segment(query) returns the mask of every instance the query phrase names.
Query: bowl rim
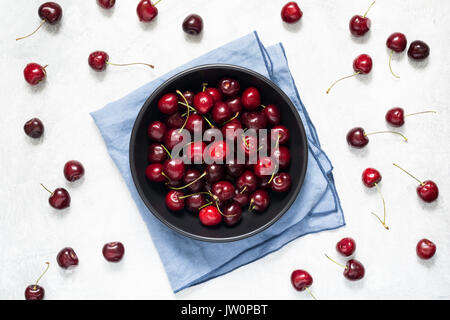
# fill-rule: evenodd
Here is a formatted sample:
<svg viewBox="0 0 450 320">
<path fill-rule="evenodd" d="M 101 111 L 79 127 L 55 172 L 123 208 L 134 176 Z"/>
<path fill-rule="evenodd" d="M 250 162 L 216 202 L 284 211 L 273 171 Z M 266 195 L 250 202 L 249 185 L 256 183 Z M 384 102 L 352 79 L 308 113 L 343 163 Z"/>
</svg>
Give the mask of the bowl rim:
<svg viewBox="0 0 450 320">
<path fill-rule="evenodd" d="M 303 122 L 297 109 L 285 92 L 276 84 L 271 80 L 259 73 L 250 69 L 240 66 L 229 64 L 204 64 L 189 68 L 179 72 L 172 76 L 157 87 L 145 101 L 140 110 L 134 122 L 129 144 L 129 163 L 133 182 L 141 199 L 152 214 L 166 226 L 180 234 L 193 239 L 208 242 L 214 242 L 219 243 L 237 241 L 253 236 L 267 229 L 280 219 L 289 209 L 297 198 L 303 185 L 306 174 L 308 162 L 308 142 Z M 266 224 L 252 231 L 237 236 L 222 238 L 217 238 L 200 236 L 181 229 L 170 223 L 160 215 L 147 198 L 142 188 L 138 182 L 138 178 L 136 166 L 134 165 L 135 161 L 134 152 L 138 128 L 138 124 L 141 124 L 144 115 L 150 106 L 150 102 L 163 90 L 166 85 L 188 74 L 211 68 L 220 68 L 240 71 L 251 75 L 266 83 L 271 87 L 280 95 L 281 95 L 293 112 L 300 129 L 301 138 L 305 141 L 304 146 L 304 159 L 301 169 L 299 182 L 295 188 L 293 196 L 286 202 L 281 210 Z"/>
</svg>

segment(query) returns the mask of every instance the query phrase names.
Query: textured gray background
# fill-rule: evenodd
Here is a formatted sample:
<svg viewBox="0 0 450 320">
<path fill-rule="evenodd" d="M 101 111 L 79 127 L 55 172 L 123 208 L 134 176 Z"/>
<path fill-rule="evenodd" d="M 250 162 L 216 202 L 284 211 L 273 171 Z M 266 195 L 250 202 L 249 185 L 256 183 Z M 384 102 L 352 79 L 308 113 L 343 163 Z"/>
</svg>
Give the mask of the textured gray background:
<svg viewBox="0 0 450 320">
<path fill-rule="evenodd" d="M 304 14 L 300 23 L 292 27 L 281 23 L 280 10 L 285 1 L 232 0 L 226 1 L 182 0 L 163 0 L 158 6 L 160 15 L 152 24 L 144 25 L 138 21 L 135 11 L 137 0 L 118 0 L 114 10 L 108 13 L 97 6 L 95 0 L 81 1 L 59 0 L 65 12 L 59 28 L 45 27 L 32 38 L 16 43 L 14 39 L 31 31 L 39 24 L 37 10 L 41 0 L 1 0 L 0 7 L 3 17 L 0 22 L 0 65 L 1 145 L 0 240 L 0 298 L 22 299 L 24 288 L 35 280 L 48 260 L 53 264 L 42 282 L 48 299 L 141 298 L 256 298 L 310 299 L 306 293 L 297 293 L 290 286 L 289 275 L 294 268 L 305 268 L 315 277 L 312 290 L 319 299 L 402 298 L 450 298 L 449 214 L 448 210 L 449 180 L 449 89 L 450 75 L 449 52 L 450 2 L 446 0 L 379 0 L 369 13 L 373 29 L 361 40 L 352 39 L 348 30 L 348 21 L 352 15 L 364 13 L 371 1 L 342 0 L 336 1 L 299 1 Z M 347 227 L 335 231 L 309 235 L 291 243 L 279 251 L 229 274 L 174 295 L 145 226 L 89 114 L 175 67 L 253 30 L 257 30 L 265 45 L 283 41 L 300 94 L 317 128 L 323 147 L 334 163 L 336 180 L 347 222 Z M 347 147 L 344 136 L 351 127 L 360 125 L 369 130 L 385 130 L 384 111 L 395 106 L 403 106 L 408 113 L 433 107 L 439 114 L 410 118 L 402 131 L 409 137 L 409 144 L 394 135 L 374 136 L 364 152 L 354 152 Z M 415 64 L 404 54 L 395 57 L 393 68 L 402 78 L 397 81 L 389 72 L 385 39 L 394 31 L 404 32 L 409 40 L 422 39 L 431 46 L 431 57 L 423 64 Z M 357 241 L 356 257 L 366 265 L 367 276 L 363 281 L 352 283 L 345 280 L 340 269 L 324 258 L 323 253 L 336 257 L 334 245 L 342 236 L 353 236 Z M 369 212 L 373 210 L 382 213 L 381 202 L 374 190 L 366 191 L 360 180 L 362 169 L 372 165 L 383 173 L 382 190 L 385 194 L 388 210 L 387 222 L 392 230 L 386 232 Z M 416 183 L 391 165 L 394 160 L 420 177 L 436 180 L 442 195 L 435 204 L 426 206 L 415 196 Z M 87 65 L 88 54 L 97 49 L 108 51 L 112 62 L 146 61 L 156 65 L 154 72 L 144 67 L 112 68 L 101 74 L 93 73 Z M 374 71 L 367 77 L 354 78 L 341 83 L 327 96 L 324 91 L 335 78 L 351 73 L 353 58 L 360 53 L 369 53 L 374 59 Z M 60 214 L 51 209 L 47 202 L 48 194 L 38 185 L 41 181 L 51 188 L 66 187 L 72 195 L 71 209 Z M 22 69 L 30 61 L 49 65 L 47 82 L 33 89 L 23 80 Z M 74 247 L 80 258 L 80 266 L 71 274 L 63 273 L 55 262 L 56 253 L 67 244 Z M 67 185 L 62 174 L 64 162 L 72 158 L 83 161 L 87 172 L 85 180 L 75 185 Z M 195 12 L 204 18 L 205 28 L 202 37 L 196 40 L 188 39 L 181 30 L 181 23 L 186 15 Z M 101 254 L 103 243 L 119 239 L 127 246 L 123 263 L 116 265 L 106 263 Z M 23 122 L 34 116 L 41 118 L 46 127 L 45 139 L 35 144 L 23 134 Z M 431 262 L 418 261 L 414 246 L 421 237 L 428 237 L 438 245 L 437 254 Z"/>
</svg>

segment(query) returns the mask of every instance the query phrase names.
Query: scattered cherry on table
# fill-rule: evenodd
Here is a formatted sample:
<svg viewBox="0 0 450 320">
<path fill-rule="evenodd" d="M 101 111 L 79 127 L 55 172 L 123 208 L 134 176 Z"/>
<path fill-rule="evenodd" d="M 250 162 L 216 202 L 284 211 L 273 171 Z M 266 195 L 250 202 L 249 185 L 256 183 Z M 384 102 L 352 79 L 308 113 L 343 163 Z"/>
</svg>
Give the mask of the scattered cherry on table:
<svg viewBox="0 0 450 320">
<path fill-rule="evenodd" d="M 399 135 L 403 138 L 406 143 L 408 140 L 402 133 L 394 131 L 380 131 L 376 132 L 366 133 L 362 127 L 355 127 L 350 130 L 347 134 L 346 139 L 349 145 L 355 148 L 364 148 L 369 142 L 368 136 L 370 135 L 377 134 L 390 133 Z"/>
<path fill-rule="evenodd" d="M 421 239 L 417 244 L 416 248 L 416 252 L 419 258 L 426 260 L 431 259 L 434 255 L 436 251 L 436 245 L 431 241 L 427 239 Z"/>
<path fill-rule="evenodd" d="M 313 283 L 313 279 L 311 275 L 306 271 L 301 269 L 297 269 L 292 272 L 291 277 L 291 283 L 295 290 L 299 291 L 303 291 L 306 290 L 311 296 L 315 301 L 316 299 L 315 297 L 309 289 Z"/>
<path fill-rule="evenodd" d="M 149 0 L 142 0 L 138 3 L 137 10 L 137 14 L 141 22 L 151 22 L 158 14 L 158 10 L 156 6 L 161 0 L 156 1 L 154 4 Z"/>
<path fill-rule="evenodd" d="M 39 138 L 43 135 L 44 131 L 44 126 L 41 120 L 37 118 L 33 118 L 31 119 L 25 123 L 24 128 L 26 135 L 34 139 L 38 139 Z"/>
<path fill-rule="evenodd" d="M 111 9 L 113 6 L 114 8 L 115 2 L 117 0 L 97 0 L 97 4 L 101 7 L 105 9 Z"/>
<path fill-rule="evenodd" d="M 346 257 L 350 256 L 355 252 L 356 248 L 356 243 L 354 239 L 350 237 L 346 237 L 342 239 L 336 244 L 336 250 L 341 254 Z"/>
<path fill-rule="evenodd" d="M 362 180 L 365 186 L 369 188 L 377 187 L 376 188 L 376 189 L 382 200 L 383 206 L 384 215 L 383 216 L 383 221 L 376 213 L 372 212 L 371 212 L 380 222 L 386 230 L 389 230 L 389 228 L 386 224 L 386 207 L 384 197 L 378 185 L 381 181 L 382 177 L 379 171 L 373 168 L 367 168 L 363 171 L 362 176 Z"/>
<path fill-rule="evenodd" d="M 29 63 L 24 69 L 24 77 L 26 81 L 27 82 L 31 85 L 34 86 L 36 85 L 45 79 L 47 74 L 46 71 L 47 65 L 43 66 L 40 65 L 36 63 Z"/>
<path fill-rule="evenodd" d="M 184 32 L 190 35 L 197 35 L 201 33 L 203 29 L 203 20 L 199 15 L 195 14 L 189 14 L 184 20 L 182 24 L 182 28 Z"/>
<path fill-rule="evenodd" d="M 404 109 L 400 107 L 396 107 L 389 110 L 388 110 L 385 116 L 386 121 L 391 125 L 397 127 L 402 127 L 405 121 L 405 118 L 410 116 L 429 113 L 435 113 L 437 112 L 432 110 L 417 112 L 405 115 L 404 110 Z"/>
<path fill-rule="evenodd" d="M 61 6 L 57 3 L 53 2 L 45 2 L 40 6 L 38 10 L 38 14 L 41 19 L 41 22 L 39 26 L 31 33 L 25 36 L 16 39 L 16 41 L 24 39 L 29 37 L 33 35 L 46 23 L 52 25 L 57 23 L 61 20 L 62 16 L 62 10 Z"/>
<path fill-rule="evenodd" d="M 355 259 L 351 259 L 347 261 L 346 265 L 344 265 L 332 259 L 327 255 L 325 254 L 326 257 L 333 262 L 343 268 L 344 268 L 344 270 L 343 274 L 345 278 L 351 281 L 356 281 L 362 279 L 365 275 L 365 269 L 362 263 Z"/>
<path fill-rule="evenodd" d="M 102 253 L 105 259 L 110 262 L 117 262 L 121 261 L 124 255 L 125 251 L 124 245 L 120 242 L 116 241 L 115 242 L 111 242 L 107 243 L 103 246 Z"/>
<path fill-rule="evenodd" d="M 367 16 L 368 13 L 371 8 L 375 3 L 375 1 L 372 2 L 372 3 L 364 14 L 363 16 L 359 15 L 355 15 L 350 19 L 349 26 L 350 31 L 353 36 L 358 37 L 364 36 L 370 29 L 371 25 L 371 21 Z"/>
<path fill-rule="evenodd" d="M 42 184 L 41 185 L 46 191 L 50 193 L 49 202 L 50 206 L 51 206 L 56 209 L 61 210 L 65 209 L 69 207 L 71 202 L 71 198 L 69 193 L 66 189 L 62 188 L 58 188 L 53 191 L 54 192 L 51 191 Z"/>
<path fill-rule="evenodd" d="M 389 36 L 386 42 L 386 46 L 391 50 L 389 57 L 389 67 L 390 71 L 396 78 L 400 78 L 398 75 L 393 72 L 391 65 L 392 56 L 394 52 L 398 53 L 403 52 L 406 48 L 407 44 L 407 40 L 405 35 L 404 34 L 399 32 L 395 32 Z"/>
<path fill-rule="evenodd" d="M 99 50 L 91 53 L 88 57 L 88 63 L 91 68 L 95 71 L 100 72 L 105 70 L 108 64 L 109 65 L 123 67 L 123 66 L 142 65 L 146 66 L 153 69 L 154 67 L 153 65 L 145 63 L 139 62 L 127 63 L 123 64 L 111 63 L 109 60 L 109 56 L 106 52 Z"/>
<path fill-rule="evenodd" d="M 428 45 L 424 42 L 419 40 L 418 40 L 411 42 L 411 43 L 407 53 L 409 57 L 415 60 L 422 60 L 426 59 L 429 55 L 430 53 L 430 49 Z"/>
<path fill-rule="evenodd" d="M 72 268 L 78 265 L 79 261 L 78 257 L 73 248 L 69 247 L 64 247 L 66 248 L 61 249 L 59 253 L 57 255 L 57 262 L 58 264 L 61 268 L 66 269 Z"/>
<path fill-rule="evenodd" d="M 82 178 L 84 176 L 85 172 L 84 165 L 83 167 L 82 163 L 76 160 L 71 160 L 65 163 L 63 171 L 65 177 L 69 182 L 73 182 L 78 180 Z"/>
<path fill-rule="evenodd" d="M 302 10 L 301 10 L 296 2 L 287 2 L 283 7 L 281 11 L 281 16 L 283 21 L 290 24 L 298 21 L 302 18 L 303 14 Z"/>
<path fill-rule="evenodd" d="M 34 284 L 28 286 L 25 290 L 25 299 L 28 300 L 43 300 L 45 295 L 45 291 L 43 287 L 38 285 L 38 284 L 41 279 L 45 274 L 48 271 L 50 264 L 49 262 L 46 262 L 46 267 L 44 271 L 39 277 Z"/>
</svg>

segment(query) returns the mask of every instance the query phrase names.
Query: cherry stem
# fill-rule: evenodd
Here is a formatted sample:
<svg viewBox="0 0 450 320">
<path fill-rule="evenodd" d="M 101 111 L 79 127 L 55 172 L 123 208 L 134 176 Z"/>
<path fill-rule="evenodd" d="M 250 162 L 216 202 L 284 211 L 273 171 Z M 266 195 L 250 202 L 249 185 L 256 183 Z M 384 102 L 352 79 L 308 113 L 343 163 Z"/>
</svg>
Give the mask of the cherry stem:
<svg viewBox="0 0 450 320">
<path fill-rule="evenodd" d="M 172 158 L 171 153 L 169 151 L 164 145 L 165 144 L 161 144 L 161 146 L 165 151 L 168 155 L 171 160 Z"/>
<path fill-rule="evenodd" d="M 394 162 L 393 165 L 400 169 L 414 179 L 419 182 L 420 185 L 424 185 L 424 183 L 410 173 L 396 164 Z"/>
<path fill-rule="evenodd" d="M 206 122 L 207 122 L 210 127 L 211 128 L 215 128 L 215 127 L 206 116 L 202 116 Z"/>
<path fill-rule="evenodd" d="M 43 19 L 40 24 L 37 28 L 37 29 L 32 32 L 31 34 L 18 38 L 16 38 L 16 41 L 18 41 L 29 37 L 33 35 L 43 26 L 46 21 L 46 20 Z"/>
<path fill-rule="evenodd" d="M 182 97 L 185 102 L 185 103 L 188 107 L 187 108 L 187 116 L 182 126 L 179 131 L 179 132 L 183 132 L 182 131 L 185 127 L 189 118 L 190 112 L 190 107 L 186 98 L 179 90 L 176 90 L 176 93 Z"/>
<path fill-rule="evenodd" d="M 149 67 L 153 69 L 154 67 L 153 65 L 145 63 L 138 62 L 136 63 L 118 64 L 112 63 L 108 61 L 106 63 L 110 65 L 117 66 L 123 66 L 140 65 L 144 65 Z"/>
<path fill-rule="evenodd" d="M 408 140 L 402 133 L 394 131 L 377 131 L 379 132 L 364 133 L 364 136 L 372 135 L 374 134 L 387 133 L 391 133 L 399 135 L 405 140 L 406 143 Z"/>
<path fill-rule="evenodd" d="M 399 78 L 401 77 L 397 75 L 393 72 L 391 65 L 392 56 L 394 51 L 392 49 L 389 56 L 389 67 L 390 71 L 394 77 Z"/>
<path fill-rule="evenodd" d="M 52 194 L 54 193 L 47 188 L 41 183 L 40 185 L 48 192 L 51 194 Z"/>
<path fill-rule="evenodd" d="M 161 175 L 165 177 L 169 182 L 170 180 L 170 178 L 163 172 L 161 172 Z"/>
<path fill-rule="evenodd" d="M 429 110 L 430 111 L 425 111 L 413 113 L 405 115 L 404 117 L 408 117 L 409 116 L 422 114 L 431 113 L 437 113 L 437 111 Z"/>
<path fill-rule="evenodd" d="M 336 84 L 341 81 L 345 79 L 350 78 L 359 74 L 361 73 L 359 71 L 351 75 L 343 77 L 337 80 L 327 89 L 326 93 L 328 94 L 330 91 L 334 86 Z"/>
<path fill-rule="evenodd" d="M 230 122 L 235 119 L 239 116 L 239 112 L 237 112 L 233 117 L 223 123 L 223 125 L 224 125 Z"/>
<path fill-rule="evenodd" d="M 326 254 L 324 254 L 326 258 L 327 258 L 336 264 L 340 266 L 345 269 L 347 269 L 347 266 L 344 265 L 339 263 L 336 261 L 332 259 Z"/>
<path fill-rule="evenodd" d="M 378 192 L 382 199 L 383 204 L 384 216 L 383 220 L 380 219 L 376 213 L 371 212 L 381 223 L 386 230 L 389 230 L 389 228 L 386 224 L 385 222 L 386 220 L 386 209 L 385 200 L 377 183 L 373 184 L 375 185 L 377 192 Z"/>
<path fill-rule="evenodd" d="M 261 104 L 261 106 L 264 110 L 266 107 L 265 105 Z"/>
<path fill-rule="evenodd" d="M 318 300 L 316 298 L 309 289 L 308 287 L 305 287 L 306 290 L 311 296 L 314 300 Z"/>
<path fill-rule="evenodd" d="M 206 88 L 208 85 L 208 83 L 203 83 L 202 86 L 203 86 L 203 90 L 201 91 L 205 92 Z"/>
<path fill-rule="evenodd" d="M 38 283 L 44 275 L 45 275 L 49 268 L 50 264 L 49 262 L 45 262 L 46 266 L 47 265 L 44 271 L 39 277 L 36 281 L 34 287 L 35 290 L 36 288 L 38 284 Z"/>
<path fill-rule="evenodd" d="M 254 200 L 252 198 L 249 204 L 249 210 L 250 212 L 254 210 L 254 205 L 253 204 Z"/>
<path fill-rule="evenodd" d="M 213 204 L 213 202 L 210 202 L 206 204 L 200 207 L 199 208 L 200 211 L 202 209 Z"/>
<path fill-rule="evenodd" d="M 225 217 L 233 217 L 237 215 L 235 214 L 229 215 L 225 215 L 221 210 L 219 206 L 217 201 L 216 200 L 215 204 L 220 214 Z"/>
<path fill-rule="evenodd" d="M 365 18 L 371 8 L 375 3 L 377 1 L 373 1 L 372 3 L 367 10 L 363 16 L 363 18 Z"/>
<path fill-rule="evenodd" d="M 181 190 L 186 188 L 197 182 L 202 179 L 202 178 L 206 176 L 207 173 L 205 172 L 197 178 L 191 182 L 184 186 L 175 188 L 176 187 L 169 187 L 170 189 L 175 190 Z"/>
<path fill-rule="evenodd" d="M 243 186 L 245 187 L 240 191 L 240 194 L 244 193 L 247 188 L 247 186 Z"/>
<path fill-rule="evenodd" d="M 152 5 L 155 6 L 161 1 L 163 0 L 159 0 L 157 1 Z"/>
</svg>

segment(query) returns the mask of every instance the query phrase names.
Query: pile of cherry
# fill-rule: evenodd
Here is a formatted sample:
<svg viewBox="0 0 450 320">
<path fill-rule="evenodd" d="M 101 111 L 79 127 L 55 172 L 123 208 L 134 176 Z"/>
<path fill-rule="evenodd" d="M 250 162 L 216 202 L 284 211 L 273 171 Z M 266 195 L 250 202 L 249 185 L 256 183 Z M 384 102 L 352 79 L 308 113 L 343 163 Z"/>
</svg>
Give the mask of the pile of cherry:
<svg viewBox="0 0 450 320">
<path fill-rule="evenodd" d="M 269 207 L 270 199 L 268 189 L 277 192 L 287 192 L 291 186 L 291 176 L 286 172 L 278 172 L 278 169 L 286 169 L 290 163 L 290 151 L 285 145 L 289 139 L 289 130 L 281 124 L 281 112 L 275 104 L 262 105 L 260 91 L 254 87 L 249 87 L 242 91 L 238 81 L 230 78 L 223 78 L 216 87 L 208 87 L 204 83 L 202 91 L 195 93 L 190 91 L 167 93 L 160 98 L 157 105 L 159 110 L 165 117 L 164 121 L 154 121 L 148 125 L 148 136 L 151 141 L 148 151 L 149 164 L 146 170 L 146 176 L 151 182 L 164 183 L 169 190 L 165 199 L 167 208 L 174 212 L 185 209 L 198 214 L 201 223 L 206 226 L 215 226 L 223 222 L 229 226 L 235 226 L 242 218 L 242 208 L 248 207 L 249 211 L 257 213 L 265 211 Z M 258 130 L 271 128 L 271 139 L 244 133 L 249 129 Z M 184 129 L 194 136 L 199 133 L 202 141 L 185 140 L 183 135 Z M 184 145 L 183 155 L 176 157 L 170 154 L 178 143 Z M 245 161 L 239 162 L 237 152 L 241 152 Z M 216 140 L 214 133 L 218 131 L 223 140 Z M 251 163 L 250 159 L 255 159 L 257 163 Z M 235 154 L 230 154 L 230 150 L 235 150 Z M 265 156 L 261 156 L 263 148 Z"/>
</svg>

